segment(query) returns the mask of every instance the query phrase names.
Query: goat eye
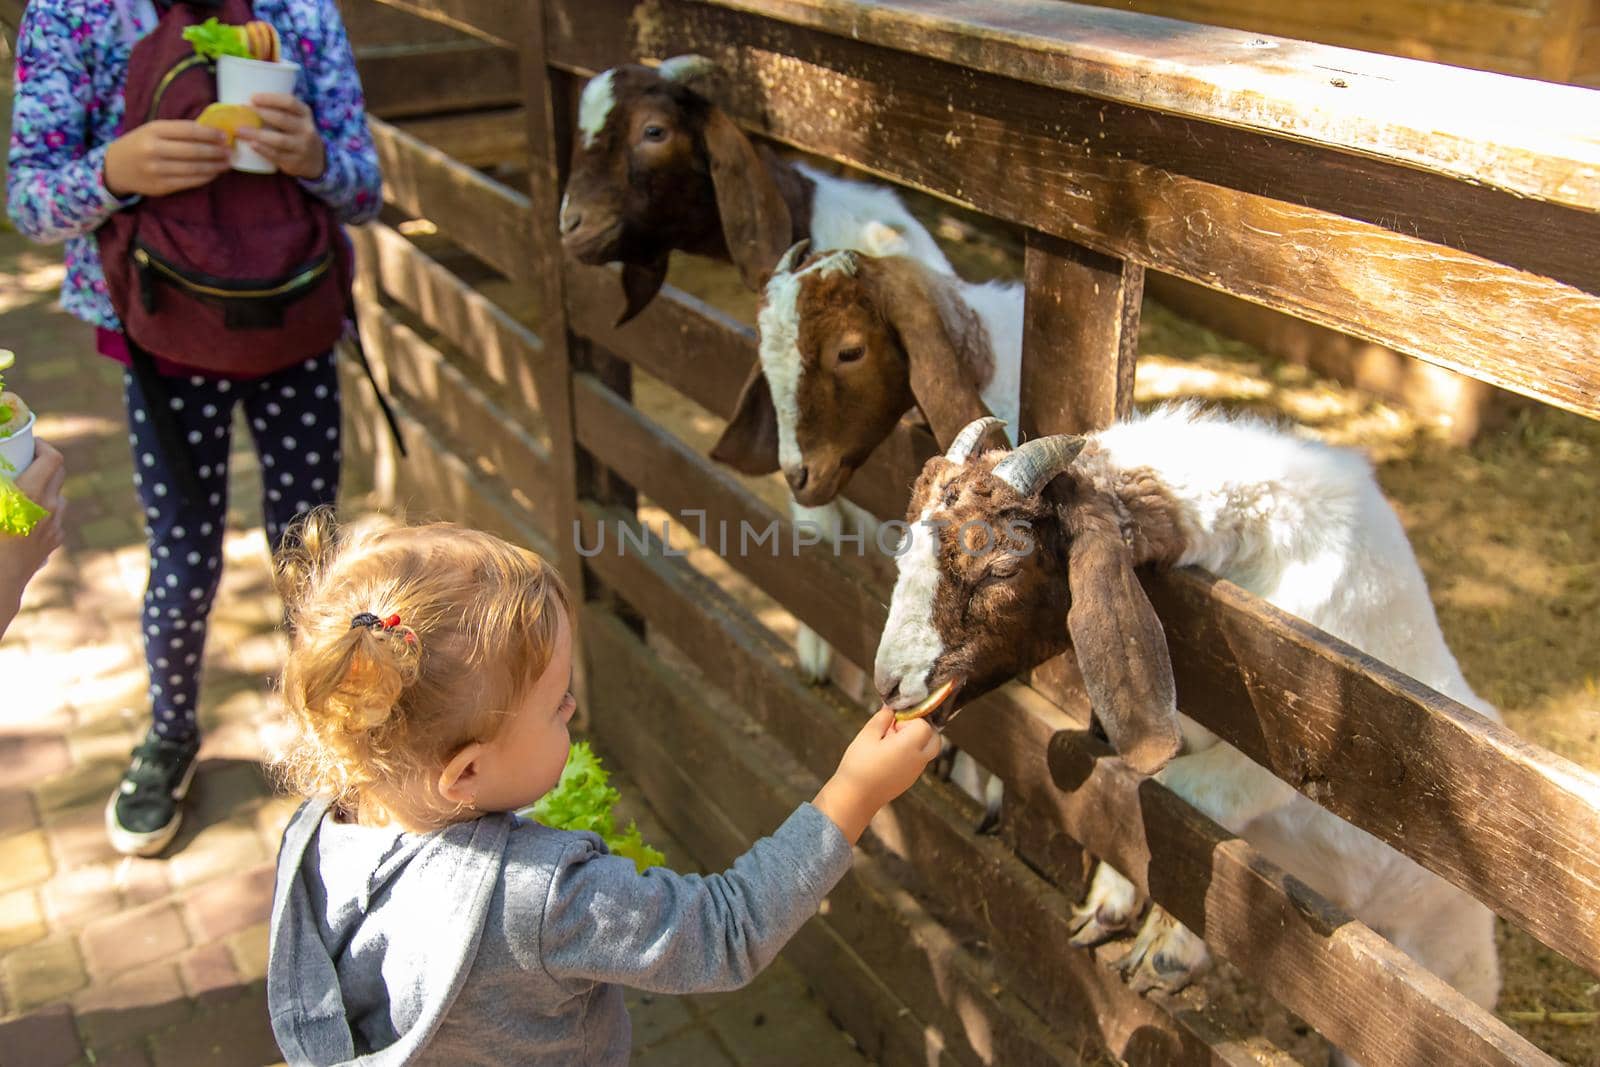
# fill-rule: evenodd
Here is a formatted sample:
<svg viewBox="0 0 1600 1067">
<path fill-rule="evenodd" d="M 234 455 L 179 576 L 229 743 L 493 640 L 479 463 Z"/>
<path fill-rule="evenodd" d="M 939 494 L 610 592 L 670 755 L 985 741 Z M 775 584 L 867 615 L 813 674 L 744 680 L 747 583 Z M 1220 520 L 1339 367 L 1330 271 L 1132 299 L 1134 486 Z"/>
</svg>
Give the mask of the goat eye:
<svg viewBox="0 0 1600 1067">
<path fill-rule="evenodd" d="M 660 125 L 652 124 L 645 127 L 643 131 L 643 136 L 644 140 L 652 142 L 660 142 L 665 140 L 667 136 L 666 128 Z"/>
<path fill-rule="evenodd" d="M 858 361 L 863 358 L 865 351 L 864 346 L 853 346 L 848 348 L 842 349 L 837 353 L 837 359 L 840 364 L 851 363 Z"/>
</svg>

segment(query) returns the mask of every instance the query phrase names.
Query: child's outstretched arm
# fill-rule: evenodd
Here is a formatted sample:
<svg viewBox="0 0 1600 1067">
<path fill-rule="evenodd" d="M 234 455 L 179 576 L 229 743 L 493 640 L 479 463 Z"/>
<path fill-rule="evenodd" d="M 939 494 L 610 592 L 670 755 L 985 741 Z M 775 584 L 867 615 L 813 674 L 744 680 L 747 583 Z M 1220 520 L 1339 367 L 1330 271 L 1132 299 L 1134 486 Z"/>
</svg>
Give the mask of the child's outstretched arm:
<svg viewBox="0 0 1600 1067">
<path fill-rule="evenodd" d="M 638 876 L 631 861 L 604 855 L 586 840 L 568 849 L 551 883 L 540 927 L 538 951 L 545 970 L 554 978 L 614 982 L 649 991 L 677 994 L 735 989 L 747 983 L 768 964 L 808 918 L 850 866 L 851 848 L 875 812 L 911 785 L 940 748 L 936 733 L 924 721 L 897 725 L 888 710 L 875 715 L 848 748 L 837 771 L 812 802 L 797 809 L 773 835 L 760 840 L 724 873 L 708 876 L 680 875 L 657 868 Z"/>
</svg>

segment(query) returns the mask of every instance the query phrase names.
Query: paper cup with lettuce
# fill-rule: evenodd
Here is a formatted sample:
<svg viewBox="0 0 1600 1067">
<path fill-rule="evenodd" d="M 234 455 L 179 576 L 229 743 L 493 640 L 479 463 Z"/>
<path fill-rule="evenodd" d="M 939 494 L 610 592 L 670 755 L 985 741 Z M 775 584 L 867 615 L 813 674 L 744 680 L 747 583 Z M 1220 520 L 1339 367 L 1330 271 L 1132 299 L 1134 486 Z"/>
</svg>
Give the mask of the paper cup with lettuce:
<svg viewBox="0 0 1600 1067">
<path fill-rule="evenodd" d="M 644 843 L 636 823 L 630 822 L 626 830 L 618 831 L 612 811 L 621 794 L 608 784 L 609 776 L 587 742 L 578 742 L 573 745 L 557 786 L 532 806 L 519 813 L 552 828 L 594 832 L 603 839 L 612 854 L 631 859 L 640 873 L 653 866 L 661 865 L 665 858 L 662 853 Z"/>
<path fill-rule="evenodd" d="M 236 139 L 237 130 L 244 126 L 260 127 L 260 119 L 248 104 L 255 93 L 293 94 L 300 66 L 280 59 L 280 40 L 272 24 L 259 20 L 240 25 L 222 24 L 212 17 L 202 24 L 184 29 L 184 36 L 199 54 L 215 61 L 219 103 L 207 107 L 196 120 L 227 131 L 231 148 L 230 161 L 234 169 L 254 173 L 273 174 L 277 168 L 248 145 Z"/>
<path fill-rule="evenodd" d="M 8 350 L 0 350 L 0 533 L 25 536 L 49 513 L 28 498 L 16 485 L 14 479 L 31 465 L 35 452 L 34 431 L 35 416 L 19 396 L 5 389 L 4 374 L 14 364 L 14 354 Z"/>
</svg>

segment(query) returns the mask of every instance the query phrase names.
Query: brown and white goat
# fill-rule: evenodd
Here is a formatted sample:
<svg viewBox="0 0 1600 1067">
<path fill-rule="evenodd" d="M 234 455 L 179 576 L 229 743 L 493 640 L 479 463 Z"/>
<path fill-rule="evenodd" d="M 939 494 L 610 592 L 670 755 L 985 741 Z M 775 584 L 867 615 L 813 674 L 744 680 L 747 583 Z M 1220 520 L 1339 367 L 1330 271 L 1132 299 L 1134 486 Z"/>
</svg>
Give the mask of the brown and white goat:
<svg viewBox="0 0 1600 1067">
<path fill-rule="evenodd" d="M 1202 566 L 1492 718 L 1499 714 L 1471 690 L 1443 639 L 1423 576 L 1405 534 L 1362 456 L 1299 439 L 1258 421 L 1203 414 L 1188 405 L 1131 418 L 1089 437 L 1042 437 L 1010 451 L 977 448 L 988 426 L 982 420 L 962 432 L 948 453 L 927 461 L 907 511 L 910 530 L 875 668 L 875 682 L 888 705 L 928 712 L 944 723 L 969 700 L 1071 647 L 1095 712 L 1124 760 L 1159 777 L 1173 791 L 1376 930 L 1470 998 L 1491 1007 L 1500 988 L 1492 914 L 1476 900 L 1319 806 L 1179 712 L 1164 632 L 1134 573 L 1139 564 Z M 1125 969 L 1141 987 L 1182 986 L 1208 959 L 1202 941 L 1155 907 L 1136 940 Z M 1078 943 L 1092 944 L 1131 926 L 1138 909 L 1133 887 L 1103 863 L 1078 914 Z"/>
<path fill-rule="evenodd" d="M 804 237 L 819 249 L 848 247 L 879 253 L 906 251 L 948 272 L 950 268 L 934 241 L 889 188 L 840 179 L 778 157 L 768 146 L 754 144 L 725 112 L 694 87 L 716 69 L 708 59 L 694 55 L 670 58 L 655 69 L 633 63 L 604 71 L 588 81 L 579 101 L 577 131 L 559 221 L 564 248 L 578 261 L 589 264 L 621 262 L 626 306 L 619 323 L 627 321 L 648 305 L 664 281 L 672 249 L 733 262 L 749 288 L 757 290 L 787 248 Z"/>
<path fill-rule="evenodd" d="M 1022 341 L 1024 289 L 1013 283 L 970 284 L 907 255 L 874 256 L 847 249 L 815 253 L 803 259 L 804 241 L 788 251 L 768 281 L 758 319 L 761 374 L 749 380 L 732 417 L 711 457 L 752 474 L 782 468 L 796 501 L 812 507 L 831 501 L 904 415 L 915 406 L 942 447 L 948 447 L 962 427 L 981 415 L 992 414 L 1015 424 Z"/>
</svg>

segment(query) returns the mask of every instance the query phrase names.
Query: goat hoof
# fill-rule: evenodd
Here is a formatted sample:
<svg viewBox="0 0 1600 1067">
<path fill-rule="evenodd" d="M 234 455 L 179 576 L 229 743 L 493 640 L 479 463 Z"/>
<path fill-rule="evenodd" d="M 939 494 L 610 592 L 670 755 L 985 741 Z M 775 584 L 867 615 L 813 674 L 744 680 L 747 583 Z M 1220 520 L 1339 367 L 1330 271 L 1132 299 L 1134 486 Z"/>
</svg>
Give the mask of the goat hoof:
<svg viewBox="0 0 1600 1067">
<path fill-rule="evenodd" d="M 1184 963 L 1157 953 L 1145 955 L 1138 966 L 1132 969 L 1132 973 L 1123 972 L 1132 989 L 1141 995 L 1156 991 L 1174 995 L 1191 984 L 1198 972 L 1188 967 Z"/>
<path fill-rule="evenodd" d="M 1069 928 L 1072 933 L 1069 942 L 1073 947 L 1092 948 L 1124 933 L 1131 923 L 1131 916 L 1119 916 L 1107 908 L 1081 906 L 1074 908 Z"/>
<path fill-rule="evenodd" d="M 1134 990 L 1142 995 L 1157 990 L 1170 994 L 1177 993 L 1190 984 L 1209 965 L 1210 957 L 1203 941 L 1159 908 L 1153 908 L 1128 954 L 1118 964 L 1118 968 Z"/>
</svg>

